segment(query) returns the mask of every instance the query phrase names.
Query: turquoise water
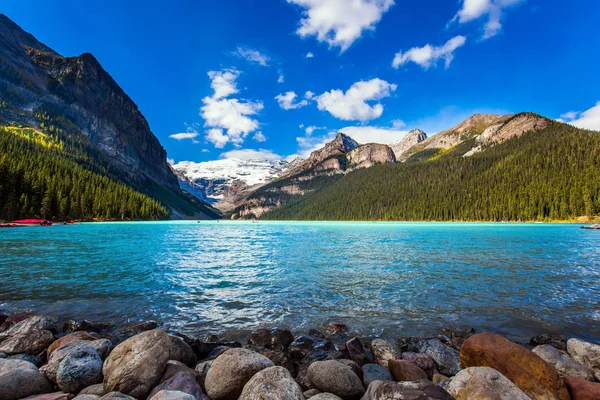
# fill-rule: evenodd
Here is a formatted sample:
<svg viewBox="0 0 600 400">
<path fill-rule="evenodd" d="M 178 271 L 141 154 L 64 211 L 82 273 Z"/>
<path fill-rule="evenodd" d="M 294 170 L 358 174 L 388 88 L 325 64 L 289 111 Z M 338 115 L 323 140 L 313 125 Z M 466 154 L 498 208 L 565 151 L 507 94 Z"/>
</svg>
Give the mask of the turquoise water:
<svg viewBox="0 0 600 400">
<path fill-rule="evenodd" d="M 470 326 L 524 338 L 543 332 L 564 333 L 590 339 L 600 337 L 600 231 L 585 231 L 574 225 L 502 224 L 366 223 L 171 222 L 165 223 L 115 223 L 11 229 L 0 230 L 0 309 L 17 310 L 30 309 L 62 318 L 76 318 L 119 323 L 150 318 L 159 320 L 167 326 L 190 334 L 236 332 L 263 326 L 289 327 L 301 331 L 330 322 L 344 322 L 360 334 L 390 336 L 435 334 L 438 328 L 448 326 Z"/>
</svg>

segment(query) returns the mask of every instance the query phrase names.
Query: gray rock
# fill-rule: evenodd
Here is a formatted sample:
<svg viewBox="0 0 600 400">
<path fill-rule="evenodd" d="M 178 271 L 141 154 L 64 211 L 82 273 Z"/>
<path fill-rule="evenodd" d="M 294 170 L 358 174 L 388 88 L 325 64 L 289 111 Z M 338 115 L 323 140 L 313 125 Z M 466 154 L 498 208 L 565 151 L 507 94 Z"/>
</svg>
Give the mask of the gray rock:
<svg viewBox="0 0 600 400">
<path fill-rule="evenodd" d="M 152 321 L 146 321 L 134 323 L 127 326 L 121 329 L 119 333 L 126 335 L 148 331 L 158 328 L 158 322 L 150 320 Z"/>
<path fill-rule="evenodd" d="M 102 382 L 102 371 L 103 363 L 101 358 L 93 347 L 89 346 L 82 346 L 66 355 L 66 356 L 60 363 L 57 372 L 56 381 L 60 389 L 64 392 L 76 394 L 88 386 Z"/>
<path fill-rule="evenodd" d="M 296 338 L 288 347 L 288 351 L 291 356 L 296 359 L 301 359 L 305 357 L 310 353 L 316 350 L 332 351 L 336 351 L 334 344 L 331 342 L 323 339 L 315 338 L 308 336 L 301 336 Z"/>
<path fill-rule="evenodd" d="M 304 400 L 302 389 L 294 380 L 288 370 L 279 366 L 273 366 L 265 369 L 257 373 L 246 383 L 238 400 Z"/>
<path fill-rule="evenodd" d="M 428 379 L 432 379 L 434 375 L 438 373 L 437 366 L 436 362 L 430 355 L 422 353 L 408 352 L 403 352 L 402 355 L 402 359 L 405 360 L 410 361 L 420 368 L 426 372 Z"/>
<path fill-rule="evenodd" d="M 171 359 L 179 361 L 190 367 L 196 366 L 197 359 L 192 348 L 181 338 L 173 335 L 169 335 L 171 342 Z"/>
<path fill-rule="evenodd" d="M 17 354 L 19 355 L 15 355 L 8 357 L 8 359 L 12 359 L 21 360 L 29 362 L 33 364 L 37 367 L 41 367 L 42 363 L 42 362 L 41 358 L 35 355 L 27 354 Z"/>
<path fill-rule="evenodd" d="M 342 400 L 341 398 L 333 394 L 329 393 L 321 393 L 317 395 L 311 398 L 311 399 L 316 400 Z"/>
<path fill-rule="evenodd" d="M 0 352 L 0 359 L 7 358 L 7 354 L 3 352 Z"/>
<path fill-rule="evenodd" d="M 33 331 L 46 331 L 57 332 L 56 326 L 55 322 L 51 317 L 39 316 L 35 315 L 28 318 L 17 323 L 4 332 L 0 333 L 0 340 L 10 336 L 21 334 L 25 334 L 29 333 Z"/>
<path fill-rule="evenodd" d="M 351 368 L 354 373 L 362 380 L 363 377 L 363 373 L 362 369 L 355 361 L 347 359 L 342 358 L 335 360 Z"/>
<path fill-rule="evenodd" d="M 194 370 L 198 373 L 197 380 L 200 384 L 203 390 L 206 391 L 205 384 L 207 374 L 211 367 L 214 360 L 207 360 L 209 361 L 204 361 L 197 364 Z"/>
<path fill-rule="evenodd" d="M 393 377 L 388 369 L 378 364 L 365 364 L 362 369 L 363 371 L 363 378 L 364 386 L 368 387 L 372 381 L 393 381 Z"/>
<path fill-rule="evenodd" d="M 323 350 L 317 350 L 308 354 L 300 363 L 296 377 L 296 381 L 301 385 L 304 390 L 313 389 L 315 388 L 308 378 L 308 370 L 311 364 L 316 361 L 334 360 L 338 360 L 343 358 L 343 354 L 337 351 L 331 352 Z"/>
<path fill-rule="evenodd" d="M 386 341 L 382 339 L 376 339 L 371 342 L 370 347 L 373 357 L 375 363 L 387 368 L 388 366 L 388 361 L 391 359 L 398 359 L 399 355 L 392 345 Z"/>
<path fill-rule="evenodd" d="M 573 360 L 569 354 L 566 351 L 560 350 L 551 345 L 546 344 L 535 347 L 532 351 L 557 370 L 561 376 L 572 376 L 591 381 L 595 380 L 594 379 L 593 371 L 590 369 Z"/>
<path fill-rule="evenodd" d="M 11 335 L 0 343 L 0 351 L 8 355 L 23 354 L 31 354 L 35 355 L 42 352 L 54 342 L 54 336 L 50 331 L 44 330 L 34 330 L 24 333 L 16 333 Z"/>
<path fill-rule="evenodd" d="M 186 373 L 194 378 L 194 380 L 198 381 L 199 373 L 195 370 L 188 367 L 181 362 L 173 360 L 169 360 L 166 365 L 165 371 L 162 376 L 160 380 L 161 384 L 180 372 Z"/>
<path fill-rule="evenodd" d="M 274 366 L 273 362 L 262 355 L 250 350 L 241 348 L 234 348 L 228 350 L 217 358 L 213 362 L 207 374 L 205 382 L 206 391 L 211 400 L 237 400 L 246 384 L 255 374 L 264 369 Z"/>
<path fill-rule="evenodd" d="M 171 391 L 180 391 L 191 395 L 198 400 L 206 399 L 200 385 L 194 377 L 184 372 L 177 372 L 177 373 L 153 389 L 147 397 L 151 398 L 159 392 L 164 390 Z"/>
<path fill-rule="evenodd" d="M 100 400 L 101 398 L 102 397 L 98 395 L 86 394 L 80 394 L 75 397 L 71 400 Z"/>
<path fill-rule="evenodd" d="M 184 392 L 180 391 L 166 390 L 162 390 L 152 397 L 151 396 L 150 400 L 197 400 L 194 396 Z"/>
<path fill-rule="evenodd" d="M 103 384 L 95 384 L 87 387 L 83 389 L 78 393 L 80 394 L 84 394 L 95 395 L 100 396 L 100 397 L 104 395 L 104 391 Z"/>
<path fill-rule="evenodd" d="M 18 399 L 32 395 L 43 393 L 47 393 L 52 391 L 52 387 L 49 381 L 41 374 L 36 366 L 26 361 L 16 360 L 0 359 L 0 400 L 11 400 Z"/>
<path fill-rule="evenodd" d="M 317 389 L 309 389 L 303 393 L 304 397 L 308 399 L 309 398 L 313 397 L 319 394 L 321 394 L 321 391 Z"/>
<path fill-rule="evenodd" d="M 567 341 L 567 351 L 573 358 L 573 359 L 581 364 L 585 367 L 592 370 L 596 380 L 600 381 L 600 345 L 591 343 L 576 339 L 571 339 Z"/>
<path fill-rule="evenodd" d="M 483 399 L 506 400 L 532 400 L 506 377 L 499 372 L 489 367 L 473 367 L 460 371 L 451 381 L 447 387 L 448 392 L 454 397 L 462 399 Z"/>
<path fill-rule="evenodd" d="M 54 392 L 56 393 L 52 393 L 36 395 L 26 397 L 21 400 L 71 400 L 74 396 L 68 393 L 58 392 Z"/>
<path fill-rule="evenodd" d="M 459 352 L 441 342 L 437 339 L 429 339 L 431 340 L 420 341 L 414 344 L 419 353 L 424 353 L 430 355 L 435 361 L 441 373 L 447 376 L 454 376 L 460 371 Z"/>
<path fill-rule="evenodd" d="M 91 346 L 95 349 L 103 361 L 107 358 L 114 347 L 111 341 L 107 339 L 97 339 L 99 340 L 90 341 L 89 344 Z"/>
<path fill-rule="evenodd" d="M 361 367 L 365 364 L 369 363 L 371 361 L 368 356 L 359 338 L 355 337 L 350 340 L 346 342 L 346 349 L 351 359 L 355 362 Z"/>
<path fill-rule="evenodd" d="M 130 396 L 124 394 L 120 392 L 113 391 L 108 393 L 102 397 L 101 396 L 101 400 L 136 400 L 136 399 Z"/>
<path fill-rule="evenodd" d="M 316 388 L 323 392 L 331 393 L 346 400 L 358 399 L 365 393 L 363 385 L 359 377 L 353 372 L 351 368 L 335 360 L 330 360 L 326 361 L 317 361 L 311 364 L 308 370 L 308 379 Z"/>
<path fill-rule="evenodd" d="M 56 383 L 57 377 L 56 378 L 57 373 L 60 363 L 70 352 L 75 351 L 81 348 L 86 348 L 90 347 L 91 342 L 87 341 L 78 341 L 65 344 L 59 347 L 53 351 L 48 360 L 47 364 L 41 367 L 40 370 L 51 382 Z"/>
<path fill-rule="evenodd" d="M 429 381 L 403 382 L 390 382 L 374 381 L 369 386 L 362 400 L 453 400 L 452 396 L 442 388 Z"/>
</svg>

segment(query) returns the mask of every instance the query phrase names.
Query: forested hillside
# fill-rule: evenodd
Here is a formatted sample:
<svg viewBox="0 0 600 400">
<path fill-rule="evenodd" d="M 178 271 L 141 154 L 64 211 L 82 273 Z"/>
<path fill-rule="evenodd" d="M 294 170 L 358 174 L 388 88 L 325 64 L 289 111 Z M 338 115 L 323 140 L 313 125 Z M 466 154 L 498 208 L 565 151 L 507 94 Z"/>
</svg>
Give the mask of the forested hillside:
<svg viewBox="0 0 600 400">
<path fill-rule="evenodd" d="M 264 219 L 323 220 L 397 220 L 420 221 L 426 220 L 455 221 L 527 221 L 572 220 L 581 216 L 593 217 L 600 214 L 600 133 L 578 129 L 567 125 L 549 121 L 547 127 L 484 149 L 468 158 L 463 155 L 475 145 L 468 140 L 448 150 L 431 154 L 415 154 L 408 163 L 380 165 L 352 172 L 314 192 L 295 198 L 263 216 Z"/>
</svg>

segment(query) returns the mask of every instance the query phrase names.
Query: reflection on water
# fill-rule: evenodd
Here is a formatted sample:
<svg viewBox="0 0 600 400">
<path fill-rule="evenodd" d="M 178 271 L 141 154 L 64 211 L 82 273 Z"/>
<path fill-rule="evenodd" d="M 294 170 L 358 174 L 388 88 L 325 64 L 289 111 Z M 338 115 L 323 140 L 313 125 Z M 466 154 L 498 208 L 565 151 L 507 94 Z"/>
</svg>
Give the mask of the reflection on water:
<svg viewBox="0 0 600 400">
<path fill-rule="evenodd" d="M 29 308 L 61 318 L 70 317 L 117 322 L 149 318 L 158 319 L 173 328 L 193 334 L 250 329 L 259 326 L 284 326 L 301 330 L 331 321 L 344 322 L 365 335 L 378 334 L 391 336 L 432 334 L 439 326 L 467 325 L 520 337 L 544 332 L 565 333 L 592 339 L 600 330 L 600 238 L 596 232 L 569 225 L 308 223 L 147 223 L 91 224 L 7 230 L 0 231 L 0 308 L 17 309 Z"/>
</svg>

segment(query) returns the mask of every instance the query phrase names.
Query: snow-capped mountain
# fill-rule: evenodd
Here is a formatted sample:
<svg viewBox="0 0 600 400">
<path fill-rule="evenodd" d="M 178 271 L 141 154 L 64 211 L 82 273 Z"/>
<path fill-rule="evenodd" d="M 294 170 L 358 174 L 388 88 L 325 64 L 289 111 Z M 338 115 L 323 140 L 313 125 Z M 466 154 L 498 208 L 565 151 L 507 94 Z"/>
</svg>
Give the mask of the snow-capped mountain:
<svg viewBox="0 0 600 400">
<path fill-rule="evenodd" d="M 303 160 L 295 159 L 290 161 L 284 160 L 245 160 L 233 158 L 227 159 L 203 162 L 184 161 L 171 166 L 178 176 L 181 187 L 197 197 L 215 204 L 218 207 L 224 210 L 228 209 L 242 193 L 250 189 L 267 183 L 279 177 L 287 170 L 299 164 Z"/>
</svg>

